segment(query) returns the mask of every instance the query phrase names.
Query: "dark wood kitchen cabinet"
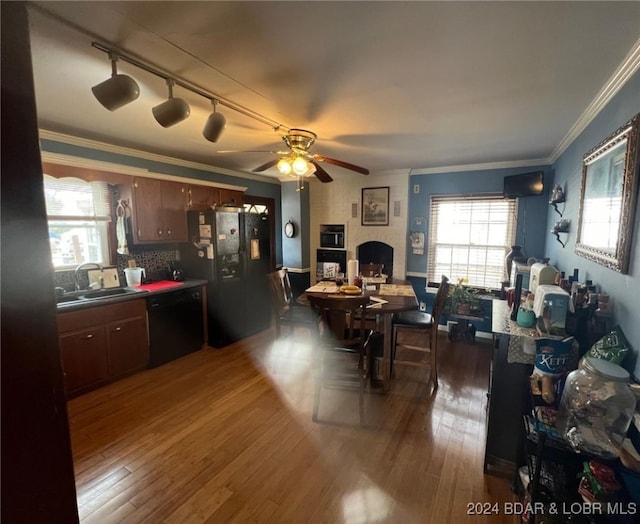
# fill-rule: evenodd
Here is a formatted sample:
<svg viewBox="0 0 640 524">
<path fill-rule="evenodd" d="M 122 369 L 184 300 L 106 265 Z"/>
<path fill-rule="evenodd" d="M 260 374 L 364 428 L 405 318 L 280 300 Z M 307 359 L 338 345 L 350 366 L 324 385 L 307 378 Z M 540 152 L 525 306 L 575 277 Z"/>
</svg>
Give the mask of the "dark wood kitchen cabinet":
<svg viewBox="0 0 640 524">
<path fill-rule="evenodd" d="M 147 319 L 145 299 L 136 300 L 66 312 L 60 312 L 57 317 L 66 393 L 68 397 L 73 397 L 116 379 L 147 367 L 149 360 Z"/>
<path fill-rule="evenodd" d="M 135 177 L 130 185 L 120 185 L 120 192 L 121 198 L 130 199 L 132 212 L 132 243 L 139 244 L 179 243 L 188 241 L 186 212 L 188 198 L 187 191 L 187 184 L 176 182 L 143 177 Z"/>
<path fill-rule="evenodd" d="M 189 190 L 188 208 L 191 210 L 200 210 L 202 211 L 210 209 L 215 205 L 231 204 L 240 205 L 243 203 L 243 193 L 240 191 L 208 186 L 190 185 Z"/>
<path fill-rule="evenodd" d="M 116 378 L 146 367 L 148 363 L 148 339 L 146 315 L 146 310 L 138 311 L 136 316 L 110 323 L 106 326 L 108 355 L 108 368 L 110 378 Z"/>
<path fill-rule="evenodd" d="M 97 326 L 86 329 L 60 334 L 60 342 L 63 364 L 65 389 L 68 396 L 80 391 L 88 390 L 107 381 L 108 371 L 106 335 L 102 326 Z"/>
<path fill-rule="evenodd" d="M 207 186 L 189 185 L 189 193 L 188 208 L 191 210 L 195 210 L 202 211 L 210 209 L 219 203 L 219 195 L 218 188 Z"/>
<path fill-rule="evenodd" d="M 219 200 L 218 205 L 232 205 L 239 206 L 243 204 L 244 200 L 244 194 L 240 191 L 223 188 L 219 188 Z"/>
</svg>

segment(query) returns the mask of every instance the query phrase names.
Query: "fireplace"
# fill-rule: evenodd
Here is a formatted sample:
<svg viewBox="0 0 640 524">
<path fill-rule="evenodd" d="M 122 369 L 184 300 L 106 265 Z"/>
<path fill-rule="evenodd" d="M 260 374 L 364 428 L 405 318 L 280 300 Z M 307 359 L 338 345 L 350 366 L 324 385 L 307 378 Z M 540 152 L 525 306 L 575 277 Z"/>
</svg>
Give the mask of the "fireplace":
<svg viewBox="0 0 640 524">
<path fill-rule="evenodd" d="M 368 241 L 356 247 L 356 257 L 361 265 L 364 264 L 384 264 L 383 272 L 390 277 L 392 277 L 393 269 L 393 254 L 394 248 L 386 243 L 375 241 Z"/>
</svg>

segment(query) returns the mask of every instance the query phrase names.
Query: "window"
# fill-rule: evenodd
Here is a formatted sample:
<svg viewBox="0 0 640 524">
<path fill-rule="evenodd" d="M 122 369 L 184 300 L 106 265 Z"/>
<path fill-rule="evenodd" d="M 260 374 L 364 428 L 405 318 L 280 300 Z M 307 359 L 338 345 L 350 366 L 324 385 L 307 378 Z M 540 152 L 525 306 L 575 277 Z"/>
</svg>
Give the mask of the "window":
<svg viewBox="0 0 640 524">
<path fill-rule="evenodd" d="M 516 201 L 512 199 L 505 199 L 501 196 L 482 196 L 472 197 L 450 196 L 431 196 L 428 256 L 428 281 L 439 281 L 442 274 L 446 275 L 454 282 L 464 278 L 469 285 L 485 288 L 501 288 L 501 282 L 505 279 L 505 247 L 514 245 L 516 226 Z"/>
<path fill-rule="evenodd" d="M 85 262 L 95 262 L 105 266 L 110 263 L 108 235 L 108 225 L 111 220 L 111 196 L 108 184 L 101 182 L 88 182 L 73 178 L 55 178 L 45 174 L 44 185 L 53 267 L 57 269 L 69 268 Z"/>
</svg>

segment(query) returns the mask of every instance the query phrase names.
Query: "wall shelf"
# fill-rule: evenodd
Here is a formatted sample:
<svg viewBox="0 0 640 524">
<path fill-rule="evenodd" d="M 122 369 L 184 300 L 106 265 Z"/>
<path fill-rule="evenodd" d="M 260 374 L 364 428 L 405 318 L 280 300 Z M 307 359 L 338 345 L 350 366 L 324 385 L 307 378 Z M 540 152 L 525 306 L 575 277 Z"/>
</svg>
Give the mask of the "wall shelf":
<svg viewBox="0 0 640 524">
<path fill-rule="evenodd" d="M 555 235 L 557 242 L 561 244 L 563 248 L 567 245 L 566 244 L 567 240 L 565 239 L 564 243 L 560 238 L 560 234 L 567 234 L 568 236 L 568 231 L 559 231 L 554 229 L 550 231 L 552 232 L 551 233 Z"/>
<path fill-rule="evenodd" d="M 562 218 L 564 210 L 564 206 L 562 211 L 561 211 L 557 208 L 558 204 L 565 204 L 566 200 L 564 199 L 560 199 L 562 200 L 551 200 L 549 203 L 554 209 L 556 213 L 558 213 Z"/>
<path fill-rule="evenodd" d="M 560 220 L 555 223 L 551 231 L 552 234 L 556 237 L 556 241 L 561 244 L 563 248 L 567 245 L 567 237 L 564 241 L 560 239 L 560 234 L 568 234 L 569 231 L 570 221 L 563 218 L 565 208 L 564 205 L 561 212 L 557 205 L 566 203 L 565 193 L 560 186 L 555 186 L 553 190 L 553 196 L 549 203 L 553 208 L 556 213 L 560 216 Z"/>
</svg>

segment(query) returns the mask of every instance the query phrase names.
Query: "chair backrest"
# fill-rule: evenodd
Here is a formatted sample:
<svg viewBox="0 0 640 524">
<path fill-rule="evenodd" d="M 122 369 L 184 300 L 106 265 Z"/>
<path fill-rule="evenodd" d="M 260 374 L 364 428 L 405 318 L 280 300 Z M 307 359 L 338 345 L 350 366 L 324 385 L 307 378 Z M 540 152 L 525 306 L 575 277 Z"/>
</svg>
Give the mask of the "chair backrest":
<svg viewBox="0 0 640 524">
<path fill-rule="evenodd" d="M 359 267 L 360 273 L 365 277 L 369 277 L 378 276 L 383 274 L 384 264 L 376 264 L 370 263 L 372 264 L 361 264 Z"/>
<path fill-rule="evenodd" d="M 446 276 L 442 275 L 441 280 L 434 302 L 431 315 L 432 319 L 433 326 L 437 328 L 441 314 L 444 308 L 445 303 L 448 295 L 449 289 L 449 280 Z"/>
<path fill-rule="evenodd" d="M 288 275 L 288 271 L 285 269 L 280 269 L 267 275 L 269 282 L 269 287 L 273 305 L 279 311 L 289 308 L 293 299 L 293 295 Z"/>
<path fill-rule="evenodd" d="M 369 300 L 368 296 L 317 296 L 309 295 L 308 298 L 311 305 L 318 314 L 322 331 L 321 336 L 325 342 L 339 346 L 352 346 L 359 345 L 362 349 L 368 336 L 365 327 L 365 314 L 366 306 Z"/>
</svg>

